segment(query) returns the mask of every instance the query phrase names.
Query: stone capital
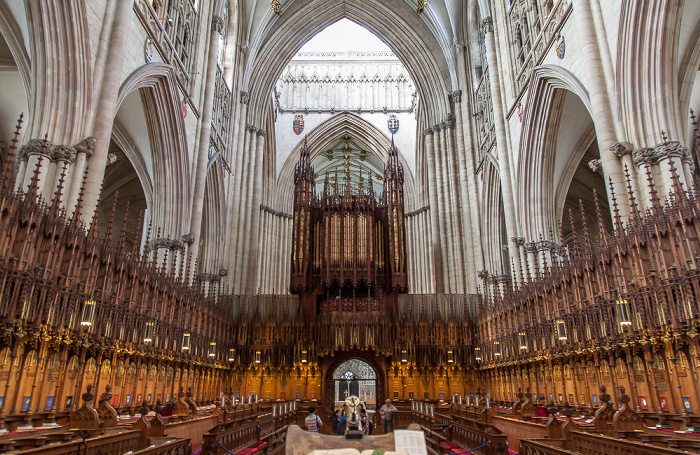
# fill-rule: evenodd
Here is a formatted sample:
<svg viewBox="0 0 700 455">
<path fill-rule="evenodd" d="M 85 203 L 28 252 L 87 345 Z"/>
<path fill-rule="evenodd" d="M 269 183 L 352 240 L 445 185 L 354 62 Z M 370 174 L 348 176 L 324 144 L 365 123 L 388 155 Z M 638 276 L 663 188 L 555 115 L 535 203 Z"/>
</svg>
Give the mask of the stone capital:
<svg viewBox="0 0 700 455">
<path fill-rule="evenodd" d="M 89 136 L 77 144 L 72 147 L 79 153 L 84 153 L 88 157 L 92 156 L 97 140 L 93 136 Z"/>
<path fill-rule="evenodd" d="M 640 166 L 643 164 L 653 164 L 654 160 L 654 149 L 645 147 L 634 151 L 632 154 L 633 158 L 633 162 L 638 166 Z"/>
<path fill-rule="evenodd" d="M 620 159 L 624 156 L 632 153 L 633 149 L 632 144 L 624 142 L 616 142 L 609 146 L 608 150 L 614 154 Z"/>
<path fill-rule="evenodd" d="M 224 25 L 224 21 L 223 20 L 220 16 L 216 15 L 215 14 L 212 18 L 211 27 L 212 32 L 217 32 L 218 34 L 222 34 Z"/>
<path fill-rule="evenodd" d="M 536 253 L 537 251 L 537 246 L 536 242 L 529 242 L 524 244 L 524 248 L 526 253 Z"/>
<path fill-rule="evenodd" d="M 525 242 L 525 238 L 523 237 L 512 237 L 511 240 L 512 241 L 518 246 L 524 246 Z"/>
<path fill-rule="evenodd" d="M 59 145 L 54 148 L 52 155 L 52 161 L 63 161 L 69 163 L 75 162 L 77 154 L 76 148 L 65 145 Z"/>
<path fill-rule="evenodd" d="M 487 17 L 482 20 L 481 24 L 482 30 L 484 34 L 493 33 L 494 31 L 494 25 L 492 17 Z"/>
<path fill-rule="evenodd" d="M 262 137 L 266 137 L 267 134 L 266 131 L 265 131 L 261 129 L 257 129 L 256 132 L 257 136 Z"/>
<path fill-rule="evenodd" d="M 593 159 L 588 162 L 588 165 L 591 170 L 595 173 L 603 174 L 602 173 L 602 163 L 601 159 Z"/>
<path fill-rule="evenodd" d="M 462 91 L 460 90 L 454 90 L 450 95 L 451 98 L 454 103 L 460 103 L 462 99 Z"/>
<path fill-rule="evenodd" d="M 249 100 L 249 96 L 248 92 L 241 91 L 240 94 L 240 103 L 246 105 L 248 104 Z"/>
<path fill-rule="evenodd" d="M 424 128 L 423 135 L 426 136 L 431 135 L 433 134 L 433 130 L 430 128 L 426 128 L 425 130 Z"/>
<path fill-rule="evenodd" d="M 670 157 L 676 159 L 682 159 L 684 155 L 688 152 L 687 148 L 681 145 L 679 141 L 670 141 L 655 146 L 653 150 L 654 156 L 656 163 L 658 163 Z"/>
<path fill-rule="evenodd" d="M 53 160 L 52 156 L 55 148 L 54 144 L 47 140 L 41 139 L 30 139 L 26 144 L 22 146 L 18 154 L 18 160 L 24 160 L 34 155 L 38 155 L 42 157 L 48 158 Z"/>
<path fill-rule="evenodd" d="M 182 235 L 181 240 L 184 244 L 188 244 L 189 245 L 193 243 L 195 238 L 194 234 L 190 233 Z"/>
</svg>

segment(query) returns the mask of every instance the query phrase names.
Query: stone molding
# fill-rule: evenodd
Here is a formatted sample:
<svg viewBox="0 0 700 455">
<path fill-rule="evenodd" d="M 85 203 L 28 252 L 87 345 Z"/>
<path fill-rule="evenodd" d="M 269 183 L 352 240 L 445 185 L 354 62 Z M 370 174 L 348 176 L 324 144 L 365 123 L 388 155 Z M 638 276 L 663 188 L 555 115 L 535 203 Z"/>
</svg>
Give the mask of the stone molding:
<svg viewBox="0 0 700 455">
<path fill-rule="evenodd" d="M 89 136 L 77 144 L 72 147 L 79 153 L 84 153 L 87 157 L 91 157 L 94 151 L 97 141 L 93 136 Z"/>
<path fill-rule="evenodd" d="M 493 33 L 494 31 L 494 25 L 492 17 L 487 17 L 482 20 L 481 24 L 482 30 L 484 34 Z"/>
<path fill-rule="evenodd" d="M 633 158 L 633 162 L 638 166 L 640 166 L 643 164 L 655 164 L 654 153 L 654 149 L 646 147 L 634 151 L 632 154 Z"/>
<path fill-rule="evenodd" d="M 602 168 L 602 160 L 600 159 L 593 159 L 588 162 L 588 165 L 591 170 L 595 173 L 601 174 L 603 173 Z"/>
<path fill-rule="evenodd" d="M 39 155 L 39 156 L 51 159 L 56 145 L 49 141 L 44 139 L 30 139 L 26 144 L 22 146 L 18 154 L 18 161 L 27 160 L 30 156 Z"/>
<path fill-rule="evenodd" d="M 609 146 L 608 150 L 614 154 L 620 159 L 624 156 L 632 153 L 633 149 L 632 144 L 628 143 L 620 142 L 616 142 Z"/>
<path fill-rule="evenodd" d="M 219 16 L 215 14 L 212 18 L 211 27 L 212 32 L 216 32 L 221 35 L 223 33 L 224 23 L 223 19 Z"/>
</svg>

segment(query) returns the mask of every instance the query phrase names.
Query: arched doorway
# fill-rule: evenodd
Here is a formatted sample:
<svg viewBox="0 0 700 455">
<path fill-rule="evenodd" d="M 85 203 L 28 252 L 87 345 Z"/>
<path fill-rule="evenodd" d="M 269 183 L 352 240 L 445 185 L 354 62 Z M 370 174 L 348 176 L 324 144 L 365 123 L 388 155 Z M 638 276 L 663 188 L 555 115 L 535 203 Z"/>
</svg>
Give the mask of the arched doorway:
<svg viewBox="0 0 700 455">
<path fill-rule="evenodd" d="M 333 384 L 332 388 L 334 409 L 340 407 L 347 396 L 357 396 L 364 402 L 369 410 L 376 410 L 377 406 L 377 374 L 375 370 L 369 363 L 357 358 L 353 358 L 342 363 L 332 372 Z"/>
</svg>

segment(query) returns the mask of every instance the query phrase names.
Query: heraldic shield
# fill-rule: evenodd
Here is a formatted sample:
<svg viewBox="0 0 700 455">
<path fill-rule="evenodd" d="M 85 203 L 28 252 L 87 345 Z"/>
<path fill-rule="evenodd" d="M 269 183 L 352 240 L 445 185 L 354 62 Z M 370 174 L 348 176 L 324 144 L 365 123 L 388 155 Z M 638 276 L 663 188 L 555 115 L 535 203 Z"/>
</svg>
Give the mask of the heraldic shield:
<svg viewBox="0 0 700 455">
<path fill-rule="evenodd" d="M 304 128 L 304 122 L 303 115 L 296 115 L 293 122 L 293 130 L 297 135 L 301 134 Z"/>
<path fill-rule="evenodd" d="M 391 133 L 391 134 L 395 134 L 398 131 L 399 127 L 399 121 L 396 117 L 395 115 L 391 115 L 388 121 L 388 128 Z"/>
</svg>

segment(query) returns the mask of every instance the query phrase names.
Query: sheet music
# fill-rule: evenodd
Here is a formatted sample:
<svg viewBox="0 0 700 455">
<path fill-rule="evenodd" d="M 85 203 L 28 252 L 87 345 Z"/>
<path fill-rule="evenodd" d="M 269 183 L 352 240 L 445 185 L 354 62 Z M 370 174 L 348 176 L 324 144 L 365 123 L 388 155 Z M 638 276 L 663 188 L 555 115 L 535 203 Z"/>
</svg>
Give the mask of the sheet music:
<svg viewBox="0 0 700 455">
<path fill-rule="evenodd" d="M 421 431 L 399 430 L 394 430 L 395 442 L 395 450 L 398 452 L 406 452 L 412 455 L 427 455 L 427 450 L 424 433 Z"/>
</svg>

